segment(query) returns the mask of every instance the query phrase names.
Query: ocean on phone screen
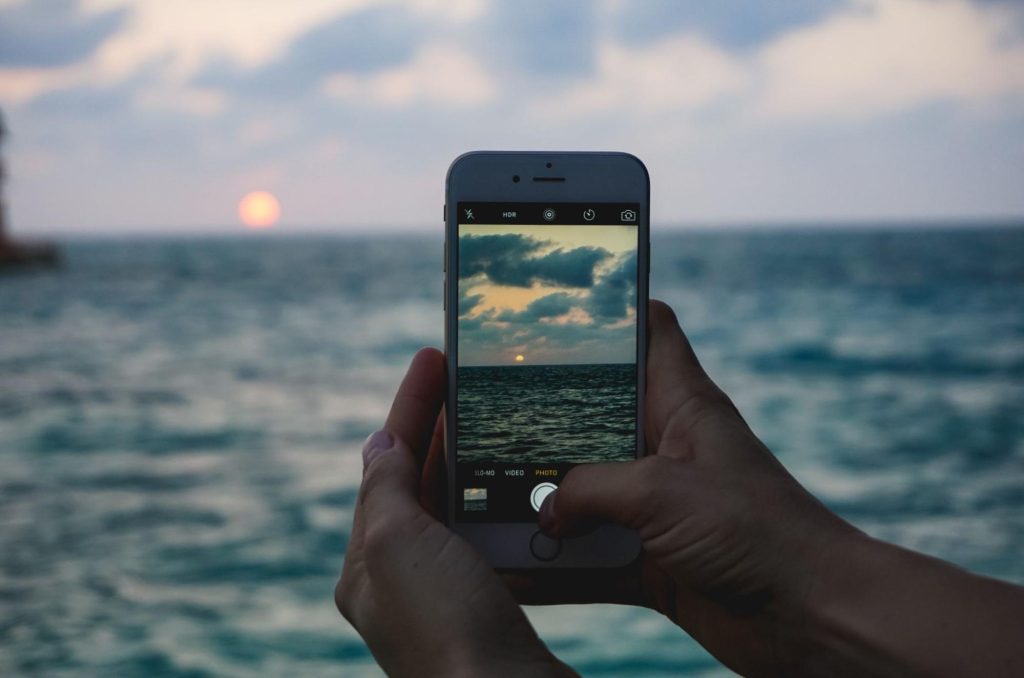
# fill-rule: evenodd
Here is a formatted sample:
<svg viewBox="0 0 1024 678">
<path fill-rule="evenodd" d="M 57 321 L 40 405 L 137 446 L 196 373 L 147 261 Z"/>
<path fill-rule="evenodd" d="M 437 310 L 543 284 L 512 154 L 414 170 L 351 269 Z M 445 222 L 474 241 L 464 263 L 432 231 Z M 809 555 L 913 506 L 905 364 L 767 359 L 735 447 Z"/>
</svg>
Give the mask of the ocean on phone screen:
<svg viewBox="0 0 1024 678">
<path fill-rule="evenodd" d="M 381 676 L 365 644 L 333 607 L 332 591 L 346 547 L 362 469 L 360 450 L 364 438 L 382 425 L 397 386 L 415 350 L 443 342 L 441 227 L 432 237 L 303 237 L 79 240 L 61 243 L 64 262 L 58 270 L 0 274 L 0 675 L 91 676 Z M 766 230 L 672 233 L 653 228 L 652 296 L 671 303 L 704 366 L 795 477 L 831 507 L 870 534 L 1024 584 L 1024 228 L 972 226 L 956 229 Z M 527 614 L 550 649 L 585 676 L 730 675 L 710 656 L 658 613 L 630 607 L 597 605 L 529 608 Z M 597 440 L 613 420 L 600 417 L 578 429 Z M 555 396 L 538 387 L 538 400 Z"/>
<path fill-rule="evenodd" d="M 620 461 L 635 458 L 636 445 L 636 364 L 600 364 L 596 365 L 520 365 L 485 367 L 459 367 L 458 372 L 458 444 L 460 462 L 536 463 L 602 461 Z"/>
</svg>

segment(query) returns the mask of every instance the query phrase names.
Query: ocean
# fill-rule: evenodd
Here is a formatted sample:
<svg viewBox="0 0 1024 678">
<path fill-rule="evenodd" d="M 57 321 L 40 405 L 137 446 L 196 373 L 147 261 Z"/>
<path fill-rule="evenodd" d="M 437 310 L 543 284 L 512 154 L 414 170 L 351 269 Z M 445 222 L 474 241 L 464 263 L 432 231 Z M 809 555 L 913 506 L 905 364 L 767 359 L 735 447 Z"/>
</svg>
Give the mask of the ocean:
<svg viewBox="0 0 1024 678">
<path fill-rule="evenodd" d="M 636 456 L 636 363 L 630 364 L 560 365 L 519 365 L 458 368 L 458 450 L 460 462 L 539 463 L 564 462 L 570 463 L 630 460 Z"/>
<path fill-rule="evenodd" d="M 331 592 L 344 555 L 361 468 L 359 449 L 365 436 L 380 426 L 409 359 L 417 347 L 442 343 L 441 232 L 434 237 L 381 237 L 85 240 L 63 243 L 64 265 L 56 270 L 0 274 L 0 674 L 61 676 L 380 675 L 362 641 L 335 611 Z M 953 561 L 976 572 L 1024 582 L 1024 228 L 969 228 L 944 230 L 906 229 L 653 233 L 652 295 L 672 304 L 704 365 L 792 473 L 829 506 L 871 534 Z M 714 659 L 659 615 L 645 610 L 602 605 L 530 609 L 527 614 L 551 649 L 585 676 L 729 675 Z"/>
</svg>

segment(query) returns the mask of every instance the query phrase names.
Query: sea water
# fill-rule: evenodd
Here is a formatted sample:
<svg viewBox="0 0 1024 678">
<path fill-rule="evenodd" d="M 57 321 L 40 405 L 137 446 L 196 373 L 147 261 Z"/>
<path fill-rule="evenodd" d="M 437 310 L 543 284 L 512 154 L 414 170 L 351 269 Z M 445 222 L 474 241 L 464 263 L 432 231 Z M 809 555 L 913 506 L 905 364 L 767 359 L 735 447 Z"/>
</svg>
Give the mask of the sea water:
<svg viewBox="0 0 1024 678">
<path fill-rule="evenodd" d="M 362 439 L 382 424 L 396 386 L 414 350 L 442 342 L 441 236 L 431 237 L 107 240 L 66 242 L 59 270 L 0 275 L 0 674 L 156 676 L 165 675 L 379 675 L 365 645 L 334 609 L 331 590 L 342 563 L 360 476 Z M 873 535 L 951 560 L 973 570 L 1024 584 L 1024 228 L 955 230 L 791 231 L 669 234 L 654 231 L 652 294 L 673 305 L 701 360 L 759 434 L 801 482 L 839 513 Z M 550 649 L 586 676 L 720 674 L 726 671 L 678 629 L 651 611 L 605 605 L 530 609 L 529 616 Z"/>
<path fill-rule="evenodd" d="M 458 368 L 458 452 L 460 462 L 529 464 L 533 463 L 622 461 L 635 458 L 637 445 L 636 364 L 620 364 L 473 366 Z"/>
</svg>

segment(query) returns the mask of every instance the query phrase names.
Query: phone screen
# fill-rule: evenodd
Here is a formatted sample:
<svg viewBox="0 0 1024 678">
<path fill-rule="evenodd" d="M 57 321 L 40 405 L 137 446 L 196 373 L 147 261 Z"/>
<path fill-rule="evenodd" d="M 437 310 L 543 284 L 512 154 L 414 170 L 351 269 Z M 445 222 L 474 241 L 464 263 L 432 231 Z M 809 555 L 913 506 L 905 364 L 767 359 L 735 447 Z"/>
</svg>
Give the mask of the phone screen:
<svg viewBox="0 0 1024 678">
<path fill-rule="evenodd" d="M 542 501 L 577 463 L 632 460 L 636 457 L 639 429 L 637 418 L 638 379 L 637 266 L 640 231 L 639 203 L 458 203 L 457 274 L 456 472 L 455 507 L 458 522 L 534 522 Z"/>
</svg>

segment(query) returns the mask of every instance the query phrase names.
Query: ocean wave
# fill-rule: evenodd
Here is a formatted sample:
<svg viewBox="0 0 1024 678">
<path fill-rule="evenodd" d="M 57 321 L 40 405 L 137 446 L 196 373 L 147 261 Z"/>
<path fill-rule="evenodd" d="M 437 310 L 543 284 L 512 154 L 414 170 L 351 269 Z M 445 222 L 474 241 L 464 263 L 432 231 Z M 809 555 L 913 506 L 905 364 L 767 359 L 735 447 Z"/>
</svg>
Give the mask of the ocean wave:
<svg viewBox="0 0 1024 678">
<path fill-rule="evenodd" d="M 1024 378 L 1024 360 L 986 360 L 957 355 L 942 351 L 928 354 L 911 354 L 880 356 L 852 355 L 841 353 L 821 344 L 806 344 L 752 356 L 747 360 L 752 369 L 765 374 L 808 375 L 826 375 L 842 377 L 854 377 L 886 374 L 935 378 L 981 377 L 995 376 L 1016 379 Z"/>
</svg>

